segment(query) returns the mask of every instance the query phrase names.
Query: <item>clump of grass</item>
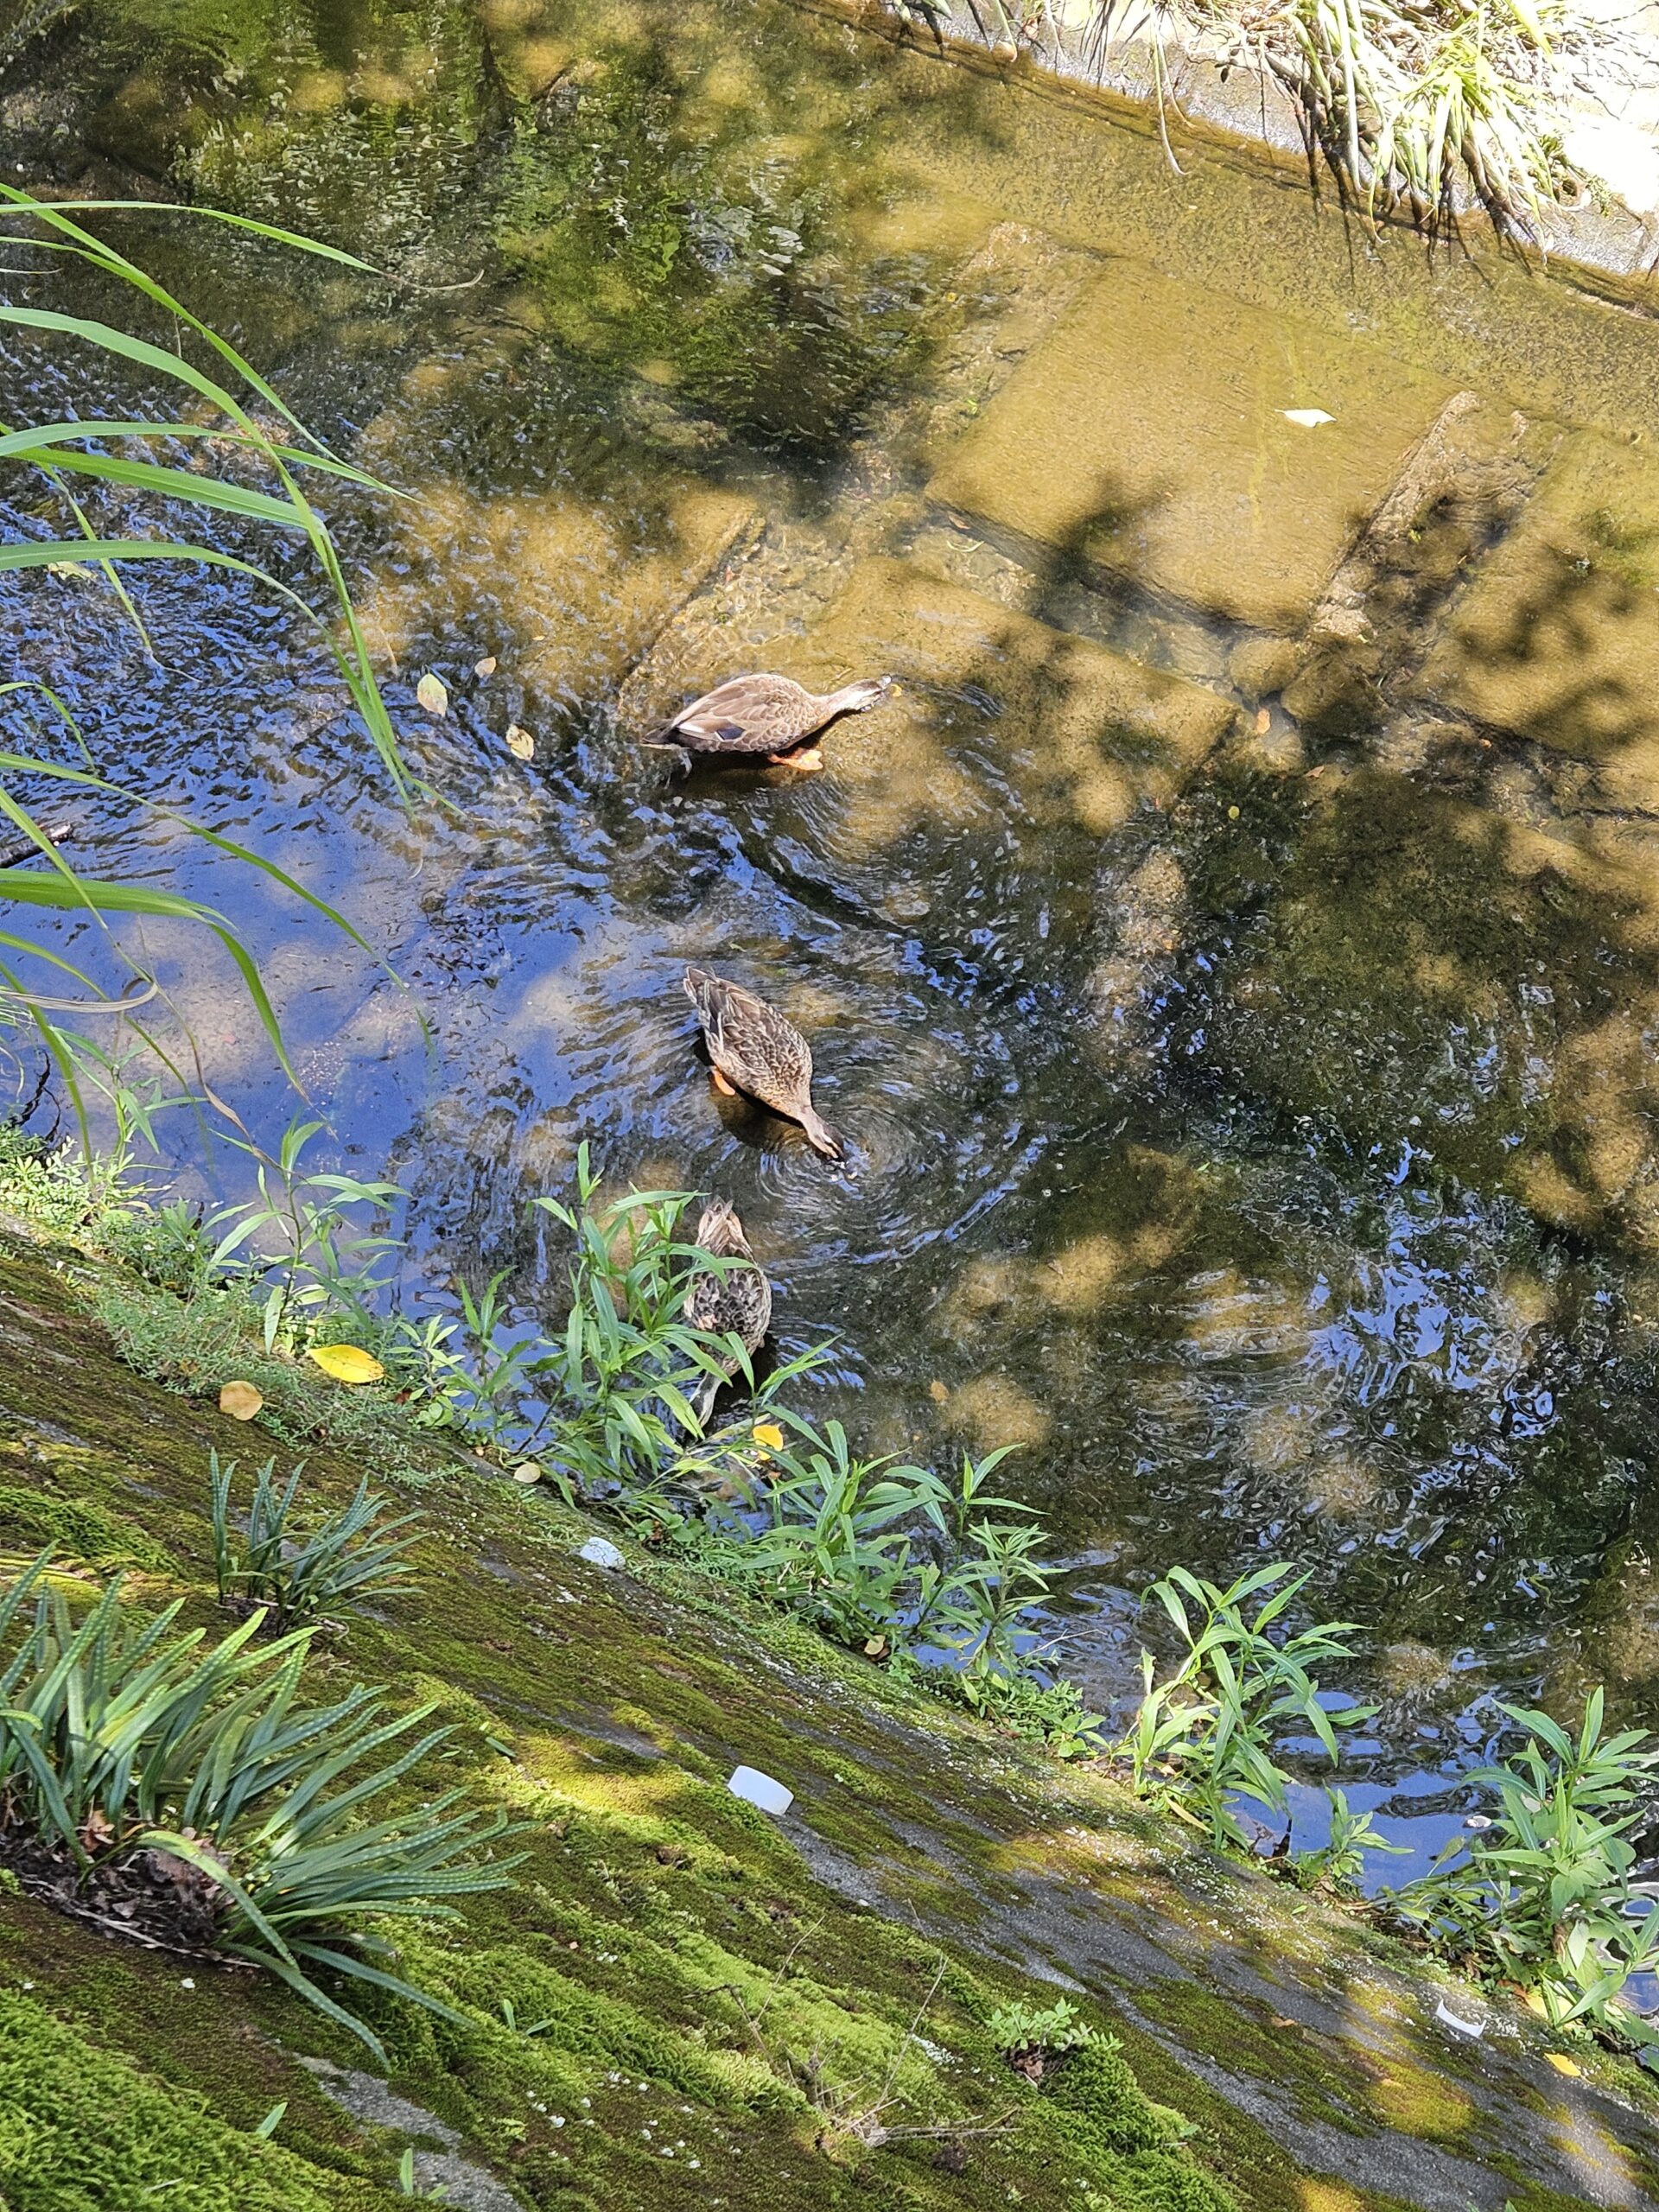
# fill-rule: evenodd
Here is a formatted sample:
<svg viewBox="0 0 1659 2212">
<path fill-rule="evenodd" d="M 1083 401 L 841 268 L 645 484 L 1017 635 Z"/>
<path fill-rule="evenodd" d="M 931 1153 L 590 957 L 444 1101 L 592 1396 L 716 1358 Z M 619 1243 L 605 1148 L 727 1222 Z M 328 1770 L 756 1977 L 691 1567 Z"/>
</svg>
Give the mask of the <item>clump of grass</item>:
<svg viewBox="0 0 1659 2212">
<path fill-rule="evenodd" d="M 244 1538 L 233 1525 L 231 1496 L 237 1462 L 220 1461 L 215 1451 L 210 1454 L 210 1508 L 216 1580 L 221 1602 L 245 1612 L 259 1611 L 265 1625 L 276 1631 L 318 1622 L 330 1611 L 355 1607 L 370 1593 L 382 1599 L 405 1593 L 415 1586 L 405 1578 L 408 1549 L 419 1539 L 409 1532 L 422 1517 L 414 1512 L 385 1520 L 385 1502 L 363 1479 L 349 1503 L 304 1527 L 293 1515 L 303 1465 L 296 1467 L 280 1492 L 273 1480 L 274 1458 L 256 1473 Z"/>
<path fill-rule="evenodd" d="M 1250 67 L 1279 82 L 1300 107 L 1310 153 L 1325 160 L 1345 199 L 1376 217 L 1399 212 L 1430 231 L 1453 225 L 1460 210 L 1481 205 L 1502 232 L 1536 235 L 1546 204 L 1580 196 L 1585 186 L 1567 159 L 1562 143 L 1574 72 L 1608 32 L 1570 0 L 1183 0 L 1179 7 L 1158 5 L 1152 20 L 1160 107 L 1166 105 L 1167 48 L 1177 35 L 1192 37 L 1224 67 Z M 1122 0 L 1097 0 L 1091 34 L 1101 55 L 1117 33 Z"/>
<path fill-rule="evenodd" d="M 505 1821 L 461 1808 L 460 1791 L 387 1810 L 385 1797 L 448 1736 L 442 1727 L 410 1740 L 432 1707 L 387 1718 L 385 1694 L 358 1685 L 323 1708 L 299 1702 L 308 1630 L 258 1646 L 257 1614 L 206 1651 L 202 1630 L 177 1632 L 178 1604 L 147 1621 L 129 1612 L 115 1580 L 77 1624 L 41 1555 L 0 1598 L 0 1862 L 57 1908 L 154 1947 L 244 1963 L 271 1973 L 385 2057 L 374 2033 L 319 1984 L 319 1974 L 369 1984 L 456 2017 L 391 1970 L 392 1949 L 374 1923 L 390 1916 L 454 1916 L 447 1899 L 504 1886 L 512 1862 L 485 1863 L 477 1856 L 507 1833 Z M 378 1798 L 379 1812 L 364 1825 L 362 1809 Z"/>
</svg>

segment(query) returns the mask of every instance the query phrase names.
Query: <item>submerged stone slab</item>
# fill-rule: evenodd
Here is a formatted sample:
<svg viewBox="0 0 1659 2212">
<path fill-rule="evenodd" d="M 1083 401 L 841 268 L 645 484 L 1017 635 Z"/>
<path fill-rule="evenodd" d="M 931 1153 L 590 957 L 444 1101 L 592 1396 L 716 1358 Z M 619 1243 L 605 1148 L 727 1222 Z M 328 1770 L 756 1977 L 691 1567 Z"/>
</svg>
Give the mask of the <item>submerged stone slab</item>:
<svg viewBox="0 0 1659 2212">
<path fill-rule="evenodd" d="M 525 687 L 527 707 L 574 704 L 609 694 L 687 598 L 754 524 L 754 510 L 740 496 L 667 473 L 654 481 L 649 499 L 620 497 L 604 504 L 567 493 L 482 497 L 454 481 L 423 484 L 405 547 L 403 575 L 378 578 L 366 604 L 370 636 L 407 660 L 419 653 L 434 606 L 455 607 L 472 648 L 499 656 L 503 674 Z"/>
<path fill-rule="evenodd" d="M 1012 378 L 981 421 L 945 460 L 929 487 L 931 498 L 1035 545 L 1050 563 L 1096 565 L 1224 617 L 1281 632 L 1295 628 L 1454 387 L 1363 346 L 1123 262 L 1115 264 Z M 1291 411 L 1329 416 L 1323 423 L 1290 421 Z"/>
<path fill-rule="evenodd" d="M 1583 431 L 1565 439 L 1522 520 L 1488 558 L 1456 607 L 1423 671 L 1422 687 L 1432 697 L 1593 766 L 1599 793 L 1614 805 L 1659 809 L 1659 466 L 1617 442 Z"/>
<path fill-rule="evenodd" d="M 856 791 L 855 813 L 874 842 L 919 819 L 967 819 L 988 804 L 983 781 L 969 775 L 963 757 L 990 737 L 1001 768 L 1032 814 L 1069 817 L 1102 836 L 1121 825 L 1142 800 L 1167 803 L 1233 723 L 1232 704 L 1196 684 L 1141 665 L 896 559 L 874 558 L 858 565 L 821 620 L 804 638 L 777 648 L 777 664 L 816 689 L 829 689 L 856 674 L 892 673 L 901 689 L 883 709 L 830 737 L 828 756 L 838 778 Z"/>
</svg>

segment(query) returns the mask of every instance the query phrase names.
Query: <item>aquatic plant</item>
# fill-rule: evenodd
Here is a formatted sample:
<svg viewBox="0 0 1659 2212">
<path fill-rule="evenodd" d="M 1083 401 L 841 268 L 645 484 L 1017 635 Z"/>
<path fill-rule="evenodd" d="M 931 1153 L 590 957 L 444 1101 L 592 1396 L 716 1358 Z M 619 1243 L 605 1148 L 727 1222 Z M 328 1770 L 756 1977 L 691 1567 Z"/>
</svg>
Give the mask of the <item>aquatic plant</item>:
<svg viewBox="0 0 1659 2212">
<path fill-rule="evenodd" d="M 1348 1657 L 1352 1623 L 1319 1624 L 1290 1635 L 1281 1625 L 1307 1580 L 1280 1561 L 1242 1576 L 1224 1590 L 1179 1566 L 1151 1588 L 1185 1648 L 1175 1670 L 1160 1682 L 1153 1654 L 1142 1652 L 1143 1698 L 1119 1752 L 1128 1760 L 1134 1789 L 1208 1830 L 1212 1842 L 1247 1852 L 1251 1845 L 1232 1802 L 1242 1796 L 1283 1814 L 1290 1777 L 1275 1758 L 1276 1743 L 1290 1723 L 1310 1728 L 1334 1765 L 1339 1755 L 1337 1730 L 1355 1727 L 1375 1709 L 1351 1704 L 1327 1707 L 1308 1666 L 1317 1659 Z"/>
<path fill-rule="evenodd" d="M 705 1453 L 697 1402 L 708 1384 L 736 1373 L 762 1403 L 813 1360 L 790 1363 L 760 1383 L 749 1354 L 736 1334 L 709 1335 L 683 1318 L 694 1269 L 710 1264 L 679 1225 L 693 1199 L 690 1193 L 631 1191 L 607 1203 L 599 1203 L 600 1180 L 585 1145 L 578 1149 L 573 1204 L 544 1195 L 531 1203 L 574 1241 L 568 1268 L 569 1301 L 563 1329 L 524 1361 L 524 1376 L 545 1399 L 546 1411 L 524 1441 L 529 1447 L 545 1432 L 551 1461 L 577 1491 L 595 1496 L 620 1491 L 667 1503 L 666 1492 L 725 1472 L 726 1452 Z"/>
<path fill-rule="evenodd" d="M 45 308 L 0 302 L 0 321 L 60 353 L 82 347 L 148 372 L 179 397 L 175 416 L 124 421 L 86 416 L 3 430 L 0 461 L 35 473 L 71 525 L 67 534 L 16 535 L 0 545 L 0 573 L 43 569 L 67 580 L 102 578 L 148 650 L 150 640 L 120 572 L 131 563 L 196 563 L 251 579 L 309 626 L 341 680 L 397 792 L 409 784 L 334 539 L 303 484 L 315 473 L 378 490 L 376 480 L 331 455 L 240 353 L 139 266 L 57 205 L 0 183 L 0 221 L 13 226 L 18 250 L 73 259 L 135 296 L 134 321 L 152 308 L 170 342 L 156 343 L 133 328 Z M 75 798 L 116 800 L 179 828 L 216 862 L 251 868 L 369 951 L 346 917 L 272 861 L 165 804 L 102 773 L 67 704 L 47 683 L 25 675 L 0 684 L 11 712 L 35 717 L 34 743 L 0 751 L 0 813 L 21 837 L 21 857 L 43 856 L 45 868 L 0 869 L 0 900 L 26 910 L 85 914 L 98 922 L 110 953 L 131 979 L 118 995 L 54 950 L 48 936 L 16 926 L 0 933 L 0 1026 L 31 1031 L 56 1068 L 87 1137 L 81 1080 L 88 1064 L 113 1064 L 86 1033 L 89 1021 L 125 1019 L 161 995 L 161 983 L 128 940 L 110 931 L 111 918 L 131 914 L 188 921 L 216 937 L 237 968 L 276 1059 L 293 1077 L 276 1015 L 253 954 L 214 907 L 153 883 L 94 875 L 64 855 L 52 810 Z M 168 518 L 180 505 L 303 540 L 327 612 L 260 563 L 158 527 L 104 537 L 84 503 L 87 486 L 131 493 Z M 356 268 L 354 257 L 272 226 L 207 210 L 175 209 Z M 48 968 L 85 995 L 51 997 L 28 976 L 30 965 Z M 79 202 L 83 214 L 148 203 Z M 181 456 L 179 463 L 143 457 L 152 450 Z M 135 1022 L 167 1066 L 168 1053 Z"/>
<path fill-rule="evenodd" d="M 1583 2019 L 1629 2039 L 1659 2044 L 1659 2033 L 1622 2000 L 1630 1978 L 1659 1967 L 1659 1910 L 1654 1910 L 1652 1885 L 1632 1879 L 1637 1859 L 1630 1837 L 1646 1824 L 1659 1791 L 1659 1740 L 1637 1729 L 1605 1732 L 1605 1695 L 1599 1686 L 1589 1695 L 1575 1734 L 1541 1712 L 1503 1706 L 1499 1709 L 1525 1735 L 1516 1751 L 1467 1777 L 1496 1799 L 1490 1826 L 1453 1840 L 1427 1874 L 1394 1896 L 1394 1904 L 1436 1948 L 1492 1976 L 1522 1985 L 1555 2026 Z"/>
<path fill-rule="evenodd" d="M 449 2010 L 391 1972 L 392 1948 L 374 1924 L 385 1916 L 454 1916 L 447 1899 L 504 1886 L 512 1861 L 486 1864 L 475 1856 L 508 1833 L 505 1820 L 462 1809 L 459 1789 L 361 1821 L 361 1809 L 394 1788 L 448 1736 L 442 1726 L 408 1742 L 432 1707 L 386 1718 L 385 1694 L 357 1685 L 326 1707 L 302 1707 L 298 1691 L 312 1631 L 302 1628 L 266 1646 L 253 1643 L 263 1618 L 256 1613 L 206 1652 L 202 1629 L 175 1632 L 181 1600 L 147 1620 L 128 1611 L 118 1577 L 77 1623 L 42 1554 L 0 1595 L 0 1649 L 22 1629 L 0 1674 L 0 1859 L 56 1908 L 162 1948 L 252 1965 L 275 1975 L 385 2057 L 374 2032 L 320 1986 L 319 1974 L 359 1980 L 443 2012 Z M 383 1765 L 368 1764 L 401 1744 Z"/>
<path fill-rule="evenodd" d="M 232 1526 L 232 1487 L 238 1466 L 234 1459 L 221 1462 L 216 1451 L 210 1452 L 210 1512 L 216 1581 L 220 1601 L 244 1611 L 260 1611 L 265 1626 L 278 1631 L 316 1621 L 329 1612 L 354 1605 L 370 1592 L 382 1599 L 409 1592 L 407 1553 L 418 1538 L 409 1532 L 422 1518 L 415 1512 L 385 1519 L 385 1499 L 371 1492 L 366 1477 L 346 1504 L 303 1527 L 293 1516 L 304 1463 L 295 1468 L 280 1493 L 273 1481 L 274 1457 L 257 1471 L 243 1535 Z"/>
<path fill-rule="evenodd" d="M 397 1184 L 305 1167 L 303 1153 L 325 1123 L 296 1116 L 285 1129 L 274 1159 L 249 1140 L 226 1135 L 225 1141 L 255 1160 L 257 1198 L 221 1208 L 203 1224 L 207 1236 L 220 1231 L 207 1258 L 207 1277 L 226 1281 L 238 1274 L 257 1302 L 265 1350 L 296 1351 L 309 1343 L 315 1323 L 326 1317 L 334 1331 L 343 1319 L 372 1329 L 390 1279 L 380 1272 L 380 1262 L 402 1247 L 400 1238 L 364 1222 L 353 1209 L 385 1212 L 404 1197 Z"/>
<path fill-rule="evenodd" d="M 996 1451 L 977 1463 L 966 1456 L 954 1481 L 929 1468 L 856 1457 L 839 1421 L 821 1431 L 795 1414 L 779 1415 L 795 1440 L 772 1445 L 754 1498 L 762 1524 L 733 1554 L 732 1567 L 842 1641 L 883 1657 L 896 1648 L 940 1647 L 971 1675 L 1018 1673 L 1022 1662 L 1018 1637 L 1050 1579 L 1034 1553 L 1044 1539 L 1027 1507 L 987 1492 L 985 1484 L 1007 1451 Z M 1007 1514 L 1028 1516 L 1022 1524 L 995 1518 Z"/>
<path fill-rule="evenodd" d="M 1294 1853 L 1287 1863 L 1292 1878 L 1300 1888 L 1350 1891 L 1357 1888 L 1363 1872 L 1366 1853 L 1373 1852 L 1403 1856 L 1408 1848 L 1382 1835 L 1376 1828 L 1370 1811 L 1355 1812 L 1349 1806 L 1345 1792 L 1336 1787 L 1326 1791 L 1329 1825 L 1325 1843 L 1311 1850 Z"/>
</svg>

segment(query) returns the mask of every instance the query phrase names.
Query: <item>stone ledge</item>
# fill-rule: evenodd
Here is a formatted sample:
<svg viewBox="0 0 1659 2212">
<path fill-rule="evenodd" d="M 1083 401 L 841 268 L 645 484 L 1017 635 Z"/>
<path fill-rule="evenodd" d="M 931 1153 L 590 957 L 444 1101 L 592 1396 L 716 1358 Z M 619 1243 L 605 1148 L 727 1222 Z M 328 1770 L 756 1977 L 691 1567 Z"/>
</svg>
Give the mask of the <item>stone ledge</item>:
<svg viewBox="0 0 1659 2212">
<path fill-rule="evenodd" d="M 1219 65 L 1196 31 L 1171 24 L 1162 40 L 1162 60 L 1145 26 L 1151 10 L 1133 6 L 1122 12 L 1128 24 L 1103 52 L 1099 32 L 1086 23 L 1072 29 L 1048 22 L 1026 33 L 1023 45 L 997 40 L 976 23 L 970 0 L 929 0 L 930 25 L 899 14 L 890 0 L 792 0 L 792 4 L 852 22 L 874 35 L 1019 85 L 1040 96 L 1065 99 L 1104 111 L 1145 135 L 1177 138 L 1249 167 L 1306 177 L 1310 164 L 1296 104 L 1286 88 L 1263 70 Z M 1536 247 L 1497 240 L 1490 219 L 1472 197 L 1457 215 L 1463 245 L 1501 244 L 1602 297 L 1651 303 L 1659 277 L 1659 143 L 1637 118 L 1659 98 L 1659 39 L 1644 41 L 1643 64 L 1618 87 L 1598 79 L 1577 104 L 1584 134 L 1599 132 L 1595 149 L 1605 161 L 1616 156 L 1635 199 L 1652 205 L 1631 206 L 1621 198 L 1548 209 Z"/>
</svg>

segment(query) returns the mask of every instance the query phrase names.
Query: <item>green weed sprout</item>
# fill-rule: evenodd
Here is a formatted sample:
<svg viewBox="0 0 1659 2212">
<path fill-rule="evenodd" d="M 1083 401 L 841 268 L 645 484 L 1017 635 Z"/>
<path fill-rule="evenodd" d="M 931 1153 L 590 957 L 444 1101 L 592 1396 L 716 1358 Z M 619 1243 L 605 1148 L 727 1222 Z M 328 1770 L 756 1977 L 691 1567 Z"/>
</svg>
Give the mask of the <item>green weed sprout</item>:
<svg viewBox="0 0 1659 2212">
<path fill-rule="evenodd" d="M 1396 1894 L 1398 1910 L 1443 1951 L 1478 1960 L 1491 1974 L 1535 1992 L 1548 2019 L 1560 2027 L 1583 2018 L 1631 2041 L 1659 2045 L 1659 2033 L 1622 2000 L 1630 1977 L 1659 1967 L 1659 1910 L 1642 1909 L 1650 1893 L 1631 1878 L 1637 1855 L 1630 1839 L 1650 1814 L 1659 1767 L 1659 1740 L 1637 1729 L 1605 1733 L 1605 1694 L 1599 1687 L 1589 1695 L 1576 1736 L 1541 1712 L 1503 1706 L 1501 1711 L 1525 1736 L 1517 1751 L 1468 1777 L 1497 1797 L 1491 1827 L 1454 1840 L 1427 1875 Z"/>
<path fill-rule="evenodd" d="M 995 2044 L 1011 2062 L 1033 2057 L 1047 2063 L 1093 2040 L 1092 2031 L 1079 2021 L 1077 2006 L 1063 1996 L 1047 2009 L 1039 2009 L 1018 1999 L 999 2008 L 991 2016 L 987 2027 Z"/>
<path fill-rule="evenodd" d="M 1268 1631 L 1280 1623 L 1306 1583 L 1281 1562 L 1258 1568 L 1224 1589 L 1178 1566 L 1148 1592 L 1161 1605 L 1186 1649 L 1174 1672 L 1160 1683 L 1152 1654 L 1142 1653 L 1143 1698 L 1119 1753 L 1128 1758 L 1135 1790 L 1208 1830 L 1211 1843 L 1248 1852 L 1250 1843 L 1229 1801 L 1240 1794 L 1283 1813 L 1290 1777 L 1274 1756 L 1277 1737 L 1290 1722 L 1310 1727 L 1334 1765 L 1339 1755 L 1337 1732 L 1356 1726 L 1375 1709 L 1354 1705 L 1327 1710 L 1308 1666 L 1317 1659 L 1349 1657 L 1350 1623 L 1322 1624 L 1276 1641 Z"/>
<path fill-rule="evenodd" d="M 416 1512 L 382 1520 L 385 1502 L 362 1480 L 350 1502 L 301 1531 L 291 1520 L 304 1463 L 296 1467 L 280 1493 L 273 1482 L 274 1458 L 256 1472 L 245 1540 L 233 1529 L 231 1492 L 238 1463 L 210 1453 L 210 1511 L 219 1600 L 245 1611 L 261 1611 L 267 1626 L 278 1631 L 317 1622 L 331 1611 L 354 1605 L 370 1593 L 382 1599 L 405 1593 L 415 1586 L 405 1577 L 408 1550 L 419 1539 L 408 1532 L 423 1518 Z"/>
<path fill-rule="evenodd" d="M 1313 1850 L 1294 1854 L 1290 1862 L 1290 1872 L 1297 1885 L 1307 1891 L 1321 1887 L 1338 1891 L 1353 1891 L 1362 1877 L 1367 1852 L 1405 1856 L 1408 1847 L 1387 1839 L 1376 1829 L 1371 1812 L 1353 1812 L 1342 1789 L 1333 1788 L 1326 1792 L 1331 1817 L 1326 1843 Z"/>
<path fill-rule="evenodd" d="M 357 1685 L 326 1707 L 302 1706 L 298 1694 L 311 1630 L 258 1645 L 257 1614 L 206 1650 L 202 1629 L 177 1631 L 178 1603 L 145 1621 L 128 1612 L 115 1580 L 77 1624 L 61 1589 L 48 1586 L 45 1553 L 0 1598 L 0 1856 L 59 1908 L 167 1948 L 249 1964 L 273 1974 L 385 2059 L 374 2032 L 320 1985 L 321 1974 L 376 1986 L 454 2018 L 460 2016 L 391 1970 L 395 1954 L 377 1925 L 395 1916 L 454 1916 L 451 1898 L 505 1886 L 513 1860 L 486 1864 L 478 1857 L 510 1833 L 505 1820 L 461 1808 L 460 1790 L 387 1808 L 384 1801 L 448 1735 L 442 1727 L 415 1735 L 432 1707 L 387 1717 L 384 1694 Z"/>
</svg>

